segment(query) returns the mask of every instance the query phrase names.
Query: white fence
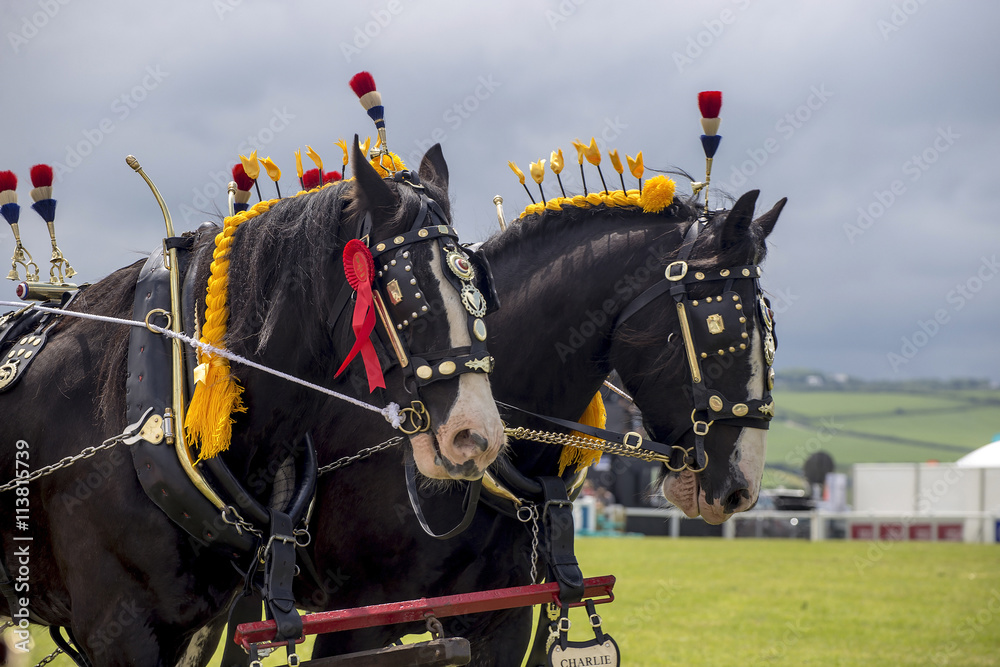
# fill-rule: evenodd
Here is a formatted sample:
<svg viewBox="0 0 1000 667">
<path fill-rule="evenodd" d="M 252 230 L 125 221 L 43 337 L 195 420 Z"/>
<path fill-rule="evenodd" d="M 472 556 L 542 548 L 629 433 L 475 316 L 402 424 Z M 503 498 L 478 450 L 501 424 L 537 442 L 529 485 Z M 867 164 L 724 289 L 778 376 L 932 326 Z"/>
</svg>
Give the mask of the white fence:
<svg viewBox="0 0 1000 667">
<path fill-rule="evenodd" d="M 835 512 L 821 510 L 801 511 L 752 510 L 734 516 L 720 527 L 723 538 L 780 536 L 789 537 L 807 537 L 814 541 L 837 538 L 870 541 L 892 541 L 897 540 L 1000 543 L 1000 512 L 957 511 L 923 512 L 889 512 L 857 511 Z M 680 510 L 664 508 L 626 508 L 627 517 L 663 520 L 668 526 L 666 534 L 676 538 L 683 534 L 682 521 L 703 523 L 702 518 L 688 519 Z"/>
</svg>

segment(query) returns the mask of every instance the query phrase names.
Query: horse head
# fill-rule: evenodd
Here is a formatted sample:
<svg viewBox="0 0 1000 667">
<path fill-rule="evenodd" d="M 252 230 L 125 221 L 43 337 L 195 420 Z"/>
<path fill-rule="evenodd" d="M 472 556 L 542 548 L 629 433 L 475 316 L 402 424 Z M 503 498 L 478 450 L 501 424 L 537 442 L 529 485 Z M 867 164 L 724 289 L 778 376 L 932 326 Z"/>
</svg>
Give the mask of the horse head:
<svg viewBox="0 0 1000 667">
<path fill-rule="evenodd" d="M 374 256 L 376 276 L 374 286 L 382 302 L 380 336 L 392 364 L 386 376 L 388 398 L 404 406 L 404 429 L 409 435 L 415 462 L 423 476 L 438 479 L 479 479 L 504 445 L 503 427 L 490 390 L 488 376 L 493 360 L 486 351 L 484 314 L 496 306 L 488 266 L 476 265 L 458 243 L 450 224 L 448 194 L 448 169 L 438 144 L 426 153 L 417 173 L 402 171 L 389 178 L 381 177 L 362 154 L 355 141 L 353 203 L 348 205 L 347 213 L 372 219 L 369 245 Z"/>
<path fill-rule="evenodd" d="M 701 515 L 708 524 L 722 523 L 736 512 L 746 511 L 756 503 L 765 464 L 766 430 L 772 415 L 773 358 L 776 342 L 772 311 L 759 286 L 759 265 L 766 253 L 765 243 L 785 203 L 784 198 L 758 219 L 752 218 L 758 191 L 751 191 L 739 198 L 730 211 L 710 213 L 690 222 L 677 256 L 665 259 L 666 268 L 654 301 L 648 301 L 626 315 L 631 330 L 617 338 L 612 353 L 615 367 L 643 412 L 644 426 L 651 439 L 670 444 L 679 457 L 668 467 L 661 484 L 664 496 L 691 518 Z M 648 356 L 626 353 L 655 340 L 662 351 L 650 368 Z M 664 375 L 675 375 L 670 381 L 654 381 Z"/>
</svg>

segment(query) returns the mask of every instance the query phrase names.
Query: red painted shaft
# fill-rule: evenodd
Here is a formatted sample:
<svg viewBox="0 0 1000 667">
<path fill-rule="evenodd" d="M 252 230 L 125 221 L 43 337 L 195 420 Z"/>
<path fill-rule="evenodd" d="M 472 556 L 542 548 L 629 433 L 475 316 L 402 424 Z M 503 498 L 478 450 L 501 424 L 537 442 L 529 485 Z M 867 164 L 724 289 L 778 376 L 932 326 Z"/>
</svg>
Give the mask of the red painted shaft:
<svg viewBox="0 0 1000 667">
<path fill-rule="evenodd" d="M 304 635 L 318 634 L 400 623 L 422 621 L 431 615 L 438 618 L 544 604 L 557 601 L 558 584 L 553 582 L 432 598 L 428 598 L 309 614 L 302 616 Z M 272 640 L 276 629 L 275 621 L 260 621 L 239 625 L 235 637 L 236 642 L 248 648 L 250 644 L 258 644 Z M 584 579 L 584 598 L 607 597 L 593 600 L 598 604 L 613 601 L 613 587 L 617 579 L 612 575 Z"/>
</svg>

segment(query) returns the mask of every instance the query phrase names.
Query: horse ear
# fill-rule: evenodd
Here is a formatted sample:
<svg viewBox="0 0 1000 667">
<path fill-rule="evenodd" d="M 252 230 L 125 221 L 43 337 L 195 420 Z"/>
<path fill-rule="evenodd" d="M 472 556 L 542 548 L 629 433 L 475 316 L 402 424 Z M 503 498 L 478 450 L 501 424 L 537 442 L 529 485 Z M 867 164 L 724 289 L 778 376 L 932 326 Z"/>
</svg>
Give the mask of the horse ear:
<svg viewBox="0 0 1000 667">
<path fill-rule="evenodd" d="M 429 182 L 441 189 L 447 191 L 449 182 L 449 177 L 448 168 L 443 156 L 441 146 L 439 143 L 432 146 L 422 158 L 418 173 L 422 181 Z"/>
<path fill-rule="evenodd" d="M 748 232 L 753 220 L 754 207 L 760 190 L 751 190 L 740 197 L 726 217 L 723 223 L 723 228 L 720 238 L 720 249 L 724 250 L 741 243 L 745 242 L 748 237 Z"/>
<path fill-rule="evenodd" d="M 375 212 L 380 209 L 394 210 L 397 205 L 396 197 L 392 190 L 370 164 L 358 144 L 359 137 L 355 134 L 352 159 L 356 185 L 355 191 L 364 210 Z"/>
<path fill-rule="evenodd" d="M 763 239 L 769 236 L 773 229 L 781 212 L 787 201 L 787 198 L 782 198 L 770 210 L 759 217 L 754 222 L 761 228 L 763 235 Z"/>
</svg>

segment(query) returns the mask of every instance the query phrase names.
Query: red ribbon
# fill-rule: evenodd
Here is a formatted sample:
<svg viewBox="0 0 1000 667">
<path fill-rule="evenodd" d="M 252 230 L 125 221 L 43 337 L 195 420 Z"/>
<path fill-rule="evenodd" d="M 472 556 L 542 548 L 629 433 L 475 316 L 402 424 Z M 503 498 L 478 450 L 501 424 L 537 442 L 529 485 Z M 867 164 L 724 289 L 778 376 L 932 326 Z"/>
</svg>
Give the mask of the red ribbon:
<svg viewBox="0 0 1000 667">
<path fill-rule="evenodd" d="M 344 371 L 355 356 L 360 352 L 363 360 L 371 393 L 378 387 L 385 388 L 384 378 L 376 351 L 370 339 L 376 320 L 373 295 L 371 286 L 374 276 L 374 262 L 370 251 L 362 241 L 354 239 L 346 244 L 343 255 L 344 270 L 349 283 L 357 293 L 355 307 L 352 319 L 352 326 L 356 339 L 353 346 L 336 374 L 337 377 Z"/>
</svg>

